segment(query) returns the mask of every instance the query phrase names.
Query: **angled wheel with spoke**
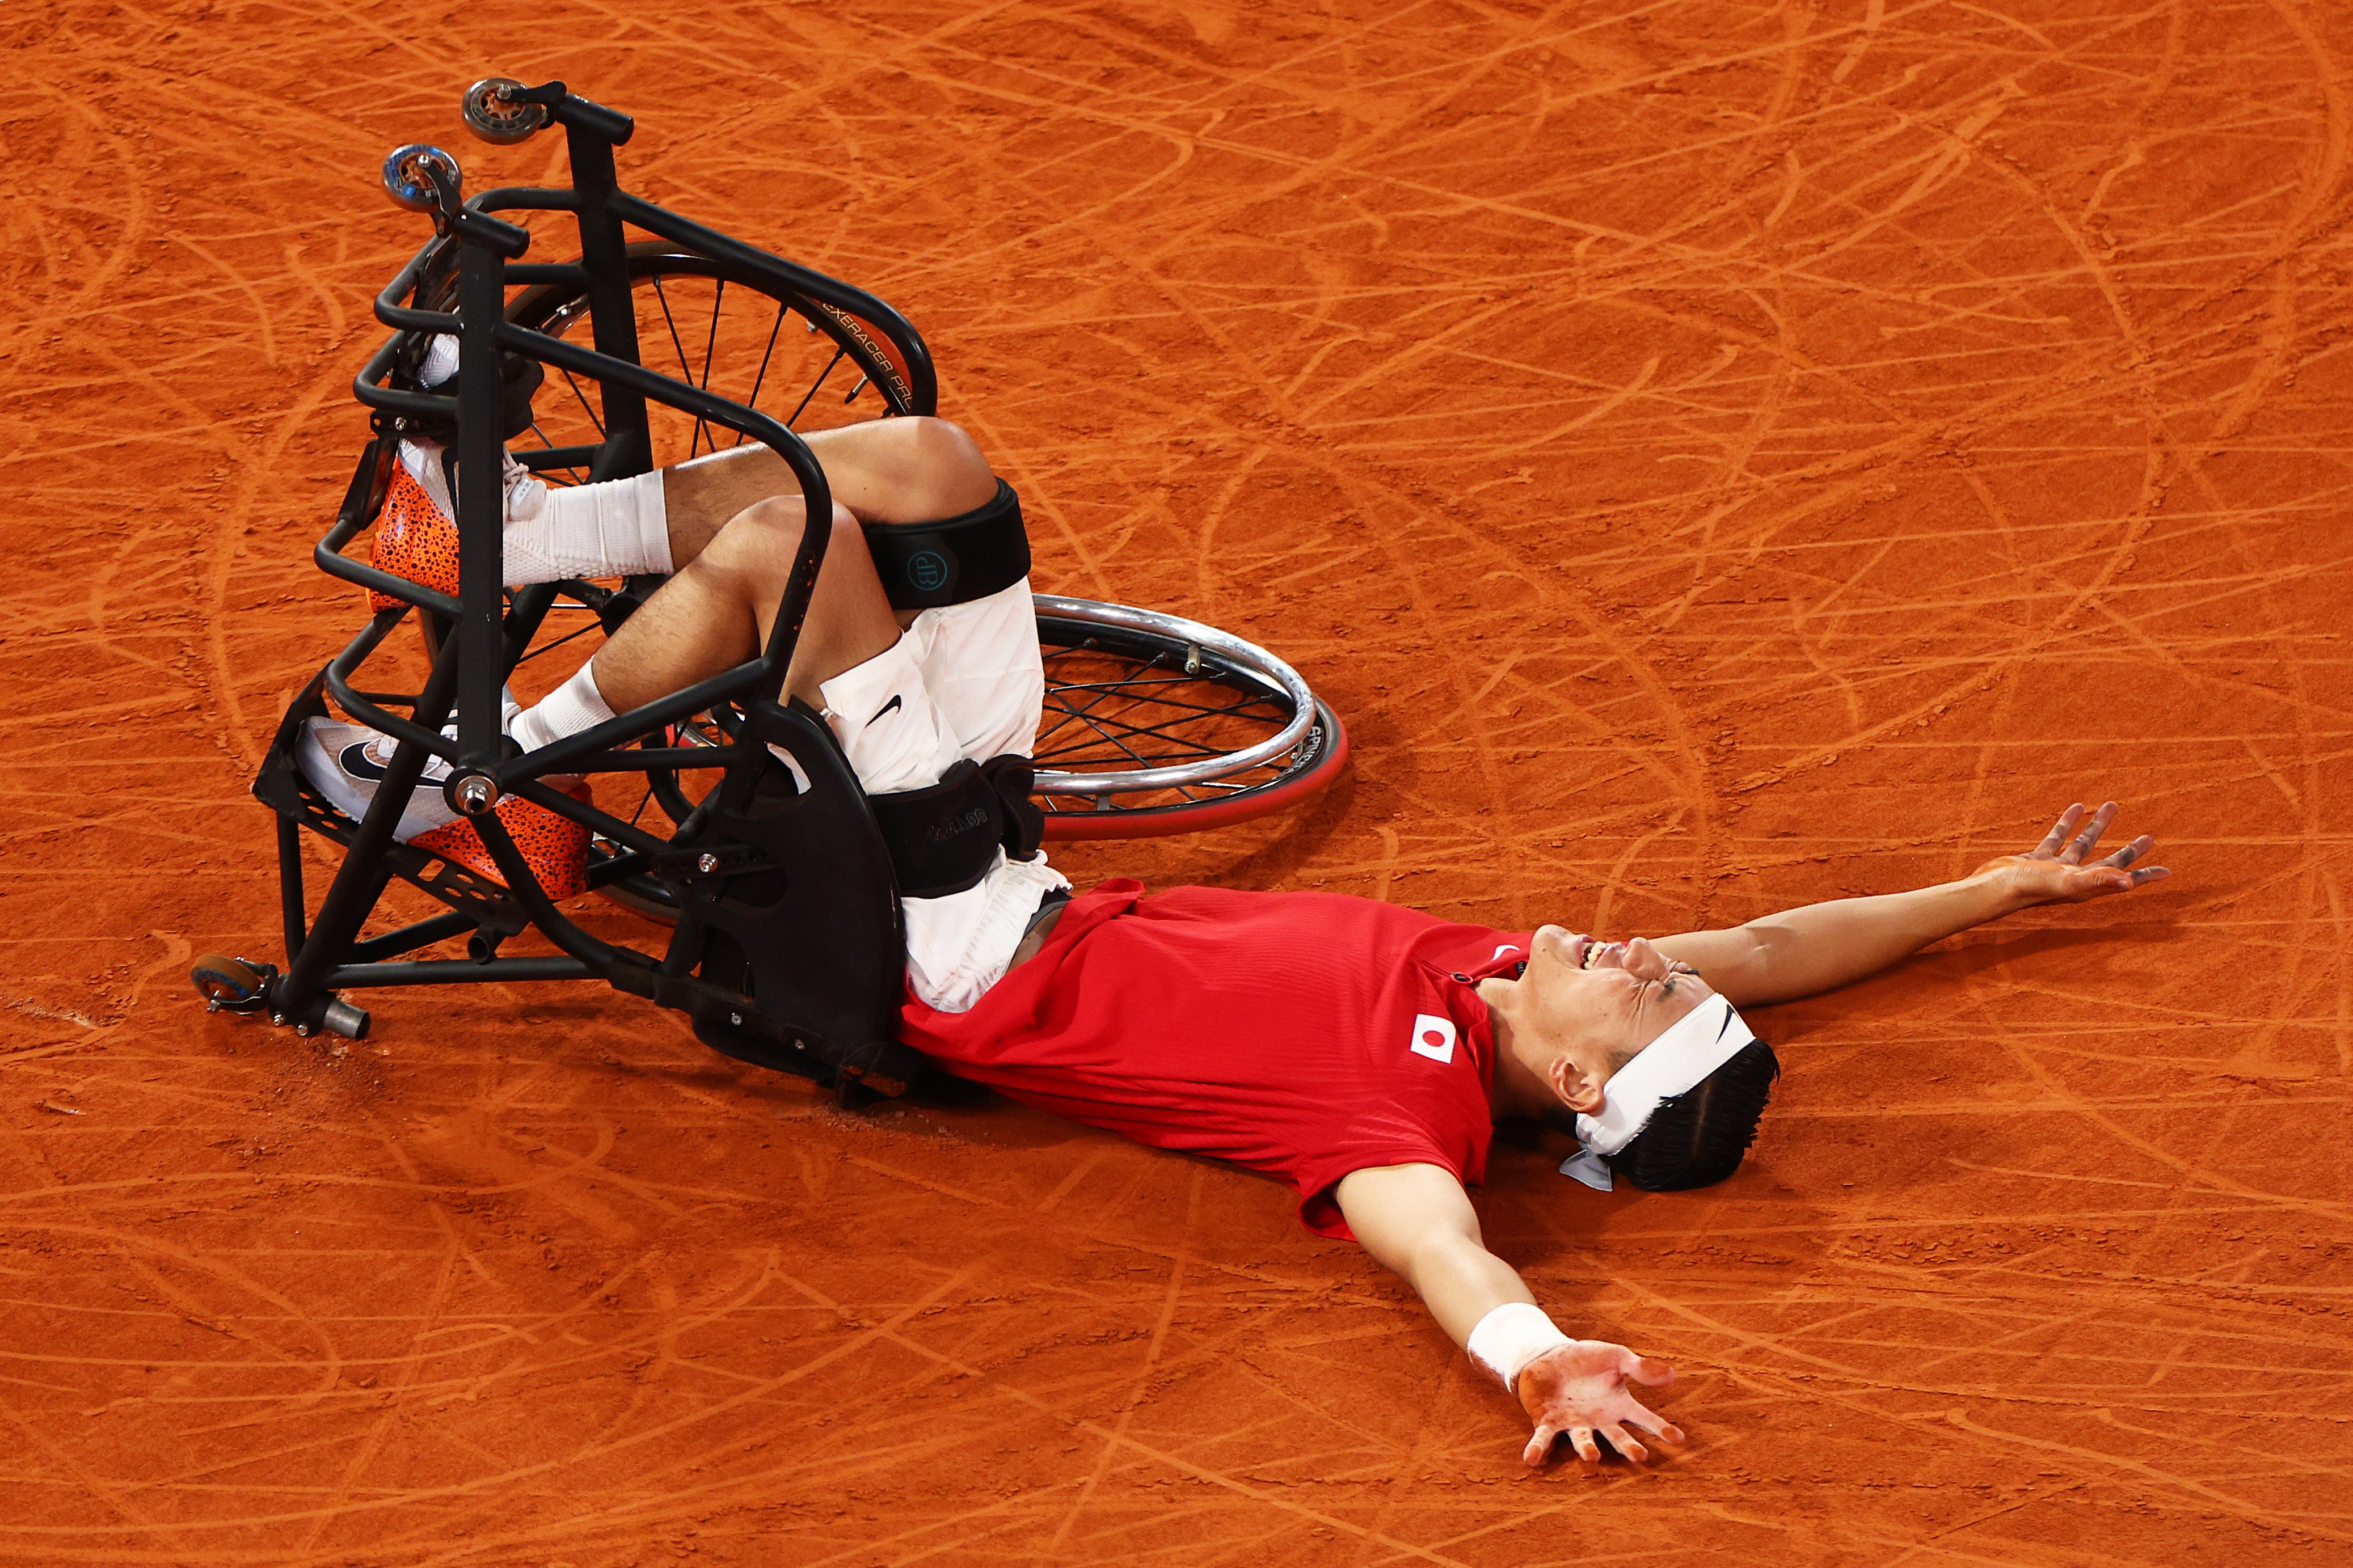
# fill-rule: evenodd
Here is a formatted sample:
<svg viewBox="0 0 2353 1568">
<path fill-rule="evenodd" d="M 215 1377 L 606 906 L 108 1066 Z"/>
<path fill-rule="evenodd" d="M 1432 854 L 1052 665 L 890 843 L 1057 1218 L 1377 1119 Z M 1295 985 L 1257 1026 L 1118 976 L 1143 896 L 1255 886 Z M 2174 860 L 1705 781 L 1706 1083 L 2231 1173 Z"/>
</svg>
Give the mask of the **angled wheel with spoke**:
<svg viewBox="0 0 2353 1568">
<path fill-rule="evenodd" d="M 1048 839 L 1139 837 L 1199 830 L 1243 821 L 1285 808 L 1332 784 L 1346 763 L 1345 729 L 1287 663 L 1246 640 L 1199 623 L 1129 607 L 1042 595 L 1035 596 L 1047 686 L 1045 709 L 1033 752 Z"/>
<path fill-rule="evenodd" d="M 640 363 L 745 405 L 803 434 L 874 417 L 932 412 L 899 351 L 878 328 L 820 300 L 779 289 L 748 270 L 649 240 L 628 247 Z M 553 484 L 586 481 L 588 448 L 605 438 L 598 388 L 554 368 L 535 401 L 533 429 L 510 446 L 513 457 Z M 523 289 L 508 304 L 510 321 L 553 336 L 587 340 L 591 319 L 583 285 L 541 284 Z M 655 464 L 665 465 L 742 444 L 745 437 L 657 405 L 648 409 Z"/>
</svg>

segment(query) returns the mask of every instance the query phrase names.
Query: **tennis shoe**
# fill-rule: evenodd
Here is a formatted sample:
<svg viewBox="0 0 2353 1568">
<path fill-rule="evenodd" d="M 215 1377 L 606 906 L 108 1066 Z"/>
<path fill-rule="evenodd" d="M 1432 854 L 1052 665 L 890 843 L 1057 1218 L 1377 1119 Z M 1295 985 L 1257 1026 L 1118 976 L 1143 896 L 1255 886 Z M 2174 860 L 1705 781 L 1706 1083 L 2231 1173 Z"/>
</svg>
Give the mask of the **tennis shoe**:
<svg viewBox="0 0 2353 1568">
<path fill-rule="evenodd" d="M 396 461 L 381 510 L 374 525 L 370 561 L 377 569 L 453 597 L 459 593 L 459 535 L 453 521 L 427 489 L 414 478 L 405 465 Z M 396 606 L 403 601 L 370 588 L 367 597 L 371 613 Z"/>
<path fill-rule="evenodd" d="M 308 721 L 297 747 L 297 761 L 313 787 L 339 811 L 357 823 L 370 808 L 397 745 L 392 737 L 366 727 L 322 717 Z M 445 758 L 430 757 L 394 833 L 402 843 L 454 821 L 459 814 L 448 806 L 441 787 L 450 774 L 451 765 Z"/>
<path fill-rule="evenodd" d="M 398 744 L 392 738 L 367 727 L 321 717 L 309 720 L 297 747 L 297 759 L 307 779 L 339 811 L 357 822 L 369 808 Z M 501 799 L 494 811 L 548 897 L 560 900 L 584 892 L 591 829 L 516 795 Z M 430 757 L 395 831 L 396 838 L 497 883 L 506 881 L 473 824 L 449 807 L 442 788 L 451 770 L 447 760 Z M 594 804 L 586 781 L 575 775 L 548 777 L 543 782 L 585 805 Z M 510 724 L 520 708 L 508 697 L 504 717 Z"/>
</svg>

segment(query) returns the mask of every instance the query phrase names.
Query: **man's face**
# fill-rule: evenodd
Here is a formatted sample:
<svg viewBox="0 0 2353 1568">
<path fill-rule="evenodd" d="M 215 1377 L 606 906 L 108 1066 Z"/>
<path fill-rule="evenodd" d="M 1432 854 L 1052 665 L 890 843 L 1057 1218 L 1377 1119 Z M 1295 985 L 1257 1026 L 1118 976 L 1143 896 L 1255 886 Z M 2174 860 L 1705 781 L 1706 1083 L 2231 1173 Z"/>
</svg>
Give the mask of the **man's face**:
<svg viewBox="0 0 2353 1568">
<path fill-rule="evenodd" d="M 1484 983 L 1480 993 L 1510 1026 L 1514 1053 L 1573 1110 L 1593 1115 L 1600 1110 L 1602 1083 L 1630 1058 L 1714 994 L 1690 967 L 1670 961 L 1643 940 L 1602 943 L 1556 926 L 1545 926 L 1534 934 L 1527 970 L 1517 983 Z"/>
</svg>

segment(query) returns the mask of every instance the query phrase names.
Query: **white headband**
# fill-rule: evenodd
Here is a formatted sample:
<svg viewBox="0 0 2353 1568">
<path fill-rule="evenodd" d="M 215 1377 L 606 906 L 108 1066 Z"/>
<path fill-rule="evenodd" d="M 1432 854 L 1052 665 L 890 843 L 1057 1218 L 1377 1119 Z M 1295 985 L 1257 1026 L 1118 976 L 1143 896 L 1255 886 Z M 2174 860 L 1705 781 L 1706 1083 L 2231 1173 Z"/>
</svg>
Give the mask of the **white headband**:
<svg viewBox="0 0 2353 1568">
<path fill-rule="evenodd" d="M 1755 1039 L 1731 1004 L 1721 995 L 1712 995 L 1698 1007 L 1664 1031 L 1607 1080 L 1600 1116 L 1577 1115 L 1575 1125 L 1580 1149 L 1559 1165 L 1560 1172 L 1600 1192 L 1612 1191 L 1612 1174 L 1602 1156 L 1619 1152 L 1645 1128 L 1663 1101 L 1691 1090 Z"/>
</svg>

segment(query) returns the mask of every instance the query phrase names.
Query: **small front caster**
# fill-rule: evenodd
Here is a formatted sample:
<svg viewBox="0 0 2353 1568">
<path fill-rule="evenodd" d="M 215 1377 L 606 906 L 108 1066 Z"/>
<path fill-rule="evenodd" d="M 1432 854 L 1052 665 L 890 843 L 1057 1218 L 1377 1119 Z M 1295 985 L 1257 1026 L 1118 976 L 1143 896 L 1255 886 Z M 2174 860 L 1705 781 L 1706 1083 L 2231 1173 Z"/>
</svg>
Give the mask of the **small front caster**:
<svg viewBox="0 0 2353 1568">
<path fill-rule="evenodd" d="M 446 151 L 429 144 L 411 143 L 397 148 L 386 157 L 381 175 L 387 194 L 396 204 L 413 212 L 439 212 L 442 200 L 432 174 L 437 169 L 444 175 L 451 190 L 457 189 L 463 176 L 457 160 Z"/>
<path fill-rule="evenodd" d="M 493 77 L 478 81 L 467 89 L 462 103 L 462 116 L 470 132 L 484 142 L 502 145 L 522 142 L 547 125 L 551 115 L 544 105 L 524 100 L 524 85 L 511 79 Z"/>
<path fill-rule="evenodd" d="M 191 971 L 191 979 L 211 1012 L 253 1013 L 266 1008 L 268 988 L 280 973 L 274 965 L 210 952 L 198 959 Z"/>
</svg>

